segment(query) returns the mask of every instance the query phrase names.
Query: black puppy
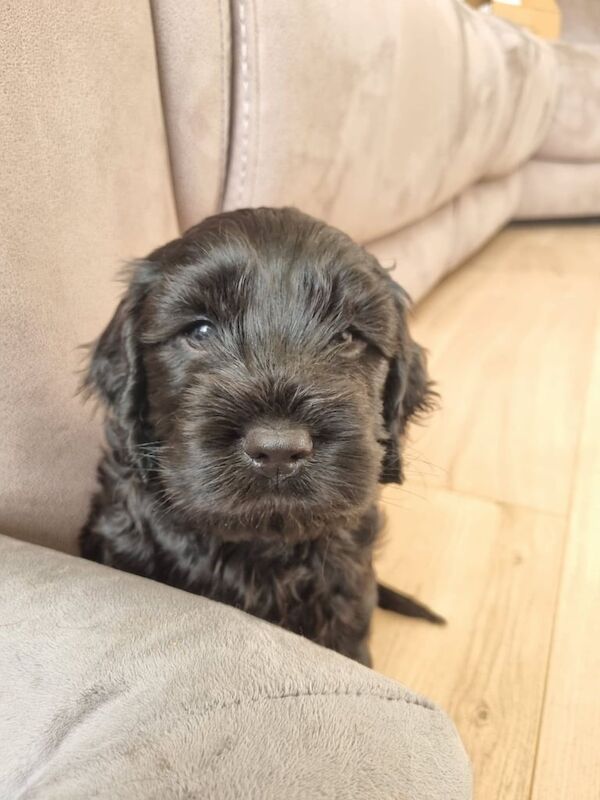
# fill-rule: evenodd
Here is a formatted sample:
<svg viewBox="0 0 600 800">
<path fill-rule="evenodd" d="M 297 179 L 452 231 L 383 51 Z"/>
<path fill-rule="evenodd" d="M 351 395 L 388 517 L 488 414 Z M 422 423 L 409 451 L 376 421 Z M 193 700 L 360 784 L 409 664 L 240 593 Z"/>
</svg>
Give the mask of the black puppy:
<svg viewBox="0 0 600 800">
<path fill-rule="evenodd" d="M 83 556 L 234 605 L 365 663 L 370 663 L 367 639 L 374 604 L 435 621 L 442 620 L 415 601 L 376 584 L 371 559 L 380 524 L 376 503 L 378 482 L 402 481 L 401 440 L 408 420 L 429 407 L 432 396 L 422 349 L 410 338 L 406 321 L 406 297 L 372 256 L 339 231 L 293 209 L 260 208 L 235 211 L 211 217 L 134 265 L 128 290 L 95 347 L 85 385 L 105 404 L 108 449 L 99 466 L 100 487 L 80 539 Z"/>
</svg>

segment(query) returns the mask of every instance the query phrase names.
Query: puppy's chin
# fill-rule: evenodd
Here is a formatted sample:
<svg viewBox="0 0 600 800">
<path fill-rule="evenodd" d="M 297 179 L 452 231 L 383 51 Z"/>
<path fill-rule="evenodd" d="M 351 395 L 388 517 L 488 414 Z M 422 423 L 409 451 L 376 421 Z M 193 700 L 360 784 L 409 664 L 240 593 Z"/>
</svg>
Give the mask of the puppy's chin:
<svg viewBox="0 0 600 800">
<path fill-rule="evenodd" d="M 224 539 L 298 542 L 316 539 L 339 527 L 343 520 L 349 521 L 354 515 L 346 509 L 333 513 L 328 509 L 316 508 L 306 504 L 282 503 L 266 503 L 263 508 L 255 508 L 250 512 L 240 514 L 233 518 L 226 518 L 215 532 Z"/>
<path fill-rule="evenodd" d="M 365 511 L 362 505 L 350 507 L 340 502 L 322 506 L 307 499 L 299 500 L 286 497 L 266 496 L 259 499 L 255 498 L 250 502 L 235 502 L 228 510 L 222 500 L 220 507 L 196 497 L 194 501 L 178 505 L 183 511 L 184 524 L 204 531 L 225 541 L 252 541 L 296 543 L 313 540 L 350 525 Z"/>
</svg>

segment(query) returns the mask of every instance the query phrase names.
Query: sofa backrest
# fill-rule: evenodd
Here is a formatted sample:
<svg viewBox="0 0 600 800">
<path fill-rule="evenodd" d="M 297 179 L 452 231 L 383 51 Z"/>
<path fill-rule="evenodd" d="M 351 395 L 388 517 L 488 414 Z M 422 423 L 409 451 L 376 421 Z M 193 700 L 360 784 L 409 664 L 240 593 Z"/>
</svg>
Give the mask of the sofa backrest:
<svg viewBox="0 0 600 800">
<path fill-rule="evenodd" d="M 562 18 L 561 31 L 561 36 L 563 40 L 576 42 L 584 44 L 592 44 L 597 45 L 600 39 L 600 3 L 596 0 L 558 0 Z"/>
<path fill-rule="evenodd" d="M 510 174 L 537 150 L 550 124 L 557 85 L 556 63 L 551 46 L 499 20 L 467 7 L 462 0 L 307 0 L 283 3 L 270 0 L 237 0 L 231 4 L 233 45 L 232 131 L 224 203 L 226 207 L 293 204 L 338 226 L 362 242 L 372 241 L 423 218 L 478 181 Z M 178 143 L 173 155 L 181 171 L 192 169 L 199 150 L 192 139 Z M 183 202 L 181 209 L 187 223 L 198 219 L 198 207 Z M 174 15 L 185 15 L 185 6 L 172 5 Z"/>
<path fill-rule="evenodd" d="M 100 444 L 99 417 L 76 395 L 84 356 L 78 346 L 95 338 L 109 318 L 120 290 L 114 276 L 122 260 L 140 256 L 177 232 L 157 72 L 151 14 L 147 4 L 102 0 L 75 10 L 72 4 L 19 1 L 0 8 L 0 80 L 2 84 L 0 170 L 0 532 L 62 549 L 72 549 L 89 501 Z"/>
</svg>

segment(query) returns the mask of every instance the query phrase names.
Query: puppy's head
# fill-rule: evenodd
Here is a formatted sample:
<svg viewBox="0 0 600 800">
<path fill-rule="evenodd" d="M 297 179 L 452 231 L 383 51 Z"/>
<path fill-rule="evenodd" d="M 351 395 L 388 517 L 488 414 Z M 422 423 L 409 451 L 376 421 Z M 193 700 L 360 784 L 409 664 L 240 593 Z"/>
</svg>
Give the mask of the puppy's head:
<svg viewBox="0 0 600 800">
<path fill-rule="evenodd" d="M 372 256 L 339 231 L 292 209 L 253 209 L 222 214 L 206 220 L 135 265 L 128 289 L 114 316 L 95 347 L 86 384 L 102 398 L 110 415 L 110 444 L 155 492 L 161 503 L 190 526 L 210 524 L 232 538 L 262 536 L 310 537 L 365 511 L 379 482 L 402 481 L 400 442 L 408 419 L 427 407 L 430 395 L 423 351 L 409 336 L 406 320 L 406 298 Z"/>
</svg>

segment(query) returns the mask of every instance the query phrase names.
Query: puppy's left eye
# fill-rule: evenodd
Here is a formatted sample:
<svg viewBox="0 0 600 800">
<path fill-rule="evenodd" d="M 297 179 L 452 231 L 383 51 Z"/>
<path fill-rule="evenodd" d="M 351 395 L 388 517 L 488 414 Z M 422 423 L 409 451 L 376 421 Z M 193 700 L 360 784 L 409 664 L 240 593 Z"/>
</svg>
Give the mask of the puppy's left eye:
<svg viewBox="0 0 600 800">
<path fill-rule="evenodd" d="M 335 344 L 341 344 L 346 345 L 350 344 L 354 341 L 356 337 L 354 333 L 351 329 L 346 329 L 335 336 L 333 340 Z"/>
<path fill-rule="evenodd" d="M 193 343 L 199 343 L 209 338 L 214 334 L 216 329 L 214 323 L 205 318 L 202 318 L 197 320 L 183 332 L 184 334 L 189 341 Z"/>
<path fill-rule="evenodd" d="M 343 348 L 342 353 L 350 355 L 351 354 L 357 354 L 363 350 L 366 345 L 365 339 L 355 330 L 351 328 L 347 328 L 334 336 L 332 340 L 333 345 Z"/>
</svg>

